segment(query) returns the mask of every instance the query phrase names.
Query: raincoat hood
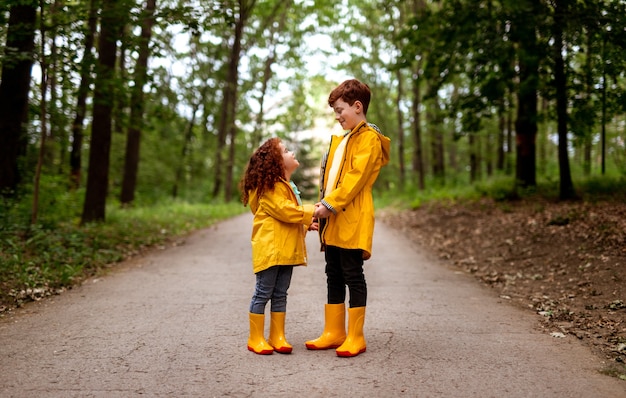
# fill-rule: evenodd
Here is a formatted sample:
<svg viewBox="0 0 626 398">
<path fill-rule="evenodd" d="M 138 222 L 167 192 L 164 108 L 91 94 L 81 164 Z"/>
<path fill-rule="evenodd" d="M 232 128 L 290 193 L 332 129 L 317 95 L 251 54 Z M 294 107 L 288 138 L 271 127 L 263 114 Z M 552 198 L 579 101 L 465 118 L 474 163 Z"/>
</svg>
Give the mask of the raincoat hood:
<svg viewBox="0 0 626 398">
<path fill-rule="evenodd" d="M 381 146 L 382 154 L 382 161 L 381 166 L 384 166 L 389 163 L 390 157 L 391 139 L 388 137 L 382 134 L 381 130 L 374 124 L 369 123 L 368 126 L 375 130 L 379 137 Z"/>
</svg>

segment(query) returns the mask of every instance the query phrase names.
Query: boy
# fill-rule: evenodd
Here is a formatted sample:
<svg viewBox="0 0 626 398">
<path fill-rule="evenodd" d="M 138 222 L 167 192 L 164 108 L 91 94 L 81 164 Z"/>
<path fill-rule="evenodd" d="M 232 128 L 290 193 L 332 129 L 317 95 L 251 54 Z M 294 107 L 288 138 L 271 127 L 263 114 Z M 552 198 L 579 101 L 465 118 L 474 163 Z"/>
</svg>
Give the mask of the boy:
<svg viewBox="0 0 626 398">
<path fill-rule="evenodd" d="M 390 139 L 381 134 L 377 127 L 367 123 L 366 117 L 371 95 L 369 86 L 355 79 L 345 81 L 331 92 L 328 101 L 346 134 L 332 137 L 329 150 L 322 160 L 320 188 L 320 201 L 316 205 L 314 216 L 319 219 L 319 231 L 322 249 L 325 253 L 327 282 L 327 303 L 325 307 L 325 326 L 321 336 L 305 343 L 308 349 L 317 350 L 336 348 L 337 356 L 352 357 L 366 351 L 366 345 L 363 332 L 367 294 L 367 288 L 363 271 L 363 262 L 371 257 L 374 222 L 374 207 L 371 189 L 379 174 L 380 168 L 388 163 L 390 151 Z M 345 309 L 346 285 L 349 291 L 348 330 L 347 336 L 345 329 Z"/>
</svg>

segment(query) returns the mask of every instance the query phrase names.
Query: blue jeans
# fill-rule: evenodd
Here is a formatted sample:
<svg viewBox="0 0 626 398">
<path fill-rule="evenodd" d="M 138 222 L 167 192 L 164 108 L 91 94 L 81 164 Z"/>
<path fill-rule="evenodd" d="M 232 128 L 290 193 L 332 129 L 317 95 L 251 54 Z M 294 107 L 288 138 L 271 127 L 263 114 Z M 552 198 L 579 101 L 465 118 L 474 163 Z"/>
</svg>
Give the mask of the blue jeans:
<svg viewBox="0 0 626 398">
<path fill-rule="evenodd" d="M 294 266 L 289 266 L 281 265 L 279 266 L 273 266 L 265 270 L 256 273 L 256 282 L 255 291 L 250 304 L 250 312 L 257 314 L 264 314 L 267 302 L 271 299 L 271 312 L 286 312 L 287 298 L 287 291 L 290 285 Z"/>
</svg>

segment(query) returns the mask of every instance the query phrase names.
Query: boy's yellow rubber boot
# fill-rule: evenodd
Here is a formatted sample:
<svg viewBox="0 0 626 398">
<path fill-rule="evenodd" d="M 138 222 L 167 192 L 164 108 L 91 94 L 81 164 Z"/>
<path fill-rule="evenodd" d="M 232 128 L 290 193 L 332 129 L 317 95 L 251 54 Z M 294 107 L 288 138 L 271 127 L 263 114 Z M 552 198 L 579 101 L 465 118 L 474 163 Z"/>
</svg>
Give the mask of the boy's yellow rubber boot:
<svg viewBox="0 0 626 398">
<path fill-rule="evenodd" d="M 286 340 L 284 333 L 285 320 L 286 312 L 271 312 L 271 316 L 270 331 L 268 342 L 273 348 L 277 352 L 287 354 L 291 353 L 293 348 Z"/>
<path fill-rule="evenodd" d="M 363 334 L 363 330 L 365 315 L 365 306 L 362 307 L 348 308 L 348 334 L 344 343 L 336 349 L 337 355 L 341 357 L 351 357 L 356 356 L 366 351 L 366 342 Z"/>
<path fill-rule="evenodd" d="M 258 354 L 265 355 L 272 354 L 274 350 L 272 346 L 268 344 L 268 343 L 264 337 L 264 326 L 265 314 L 261 314 L 249 313 L 250 327 L 250 333 L 247 345 L 248 350 L 252 351 Z"/>
<path fill-rule="evenodd" d="M 339 347 L 346 339 L 345 318 L 345 304 L 325 304 L 325 324 L 323 332 L 319 338 L 305 342 L 307 349 L 314 350 L 321 350 Z"/>
</svg>

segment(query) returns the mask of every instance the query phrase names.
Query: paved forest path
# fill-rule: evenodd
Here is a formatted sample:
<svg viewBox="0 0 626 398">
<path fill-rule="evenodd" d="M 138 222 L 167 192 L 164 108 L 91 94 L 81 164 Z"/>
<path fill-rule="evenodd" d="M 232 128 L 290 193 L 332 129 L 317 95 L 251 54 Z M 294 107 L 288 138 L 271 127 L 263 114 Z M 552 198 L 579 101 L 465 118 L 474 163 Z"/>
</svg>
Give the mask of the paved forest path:
<svg viewBox="0 0 626 398">
<path fill-rule="evenodd" d="M 365 331 L 368 352 L 354 358 L 338 358 L 333 351 L 307 351 L 304 342 L 322 332 L 325 283 L 323 259 L 315 233 L 308 233 L 309 266 L 295 269 L 289 295 L 286 334 L 295 351 L 290 355 L 257 356 L 246 349 L 248 330 L 248 307 L 255 280 L 251 270 L 249 240 L 252 217 L 247 213 L 193 234 L 181 245 L 154 252 L 121 265 L 120 270 L 51 299 L 28 305 L 16 314 L 0 319 L 0 397 L 439 397 L 560 397 L 609 398 L 626 397 L 626 383 L 599 373 L 602 363 L 571 336 L 559 340 L 536 330 L 536 317 L 504 302 L 469 277 L 437 263 L 423 254 L 399 233 L 378 222 L 372 259 L 365 263 L 369 291 Z"/>
</svg>

